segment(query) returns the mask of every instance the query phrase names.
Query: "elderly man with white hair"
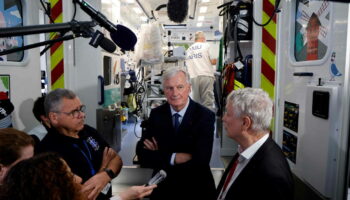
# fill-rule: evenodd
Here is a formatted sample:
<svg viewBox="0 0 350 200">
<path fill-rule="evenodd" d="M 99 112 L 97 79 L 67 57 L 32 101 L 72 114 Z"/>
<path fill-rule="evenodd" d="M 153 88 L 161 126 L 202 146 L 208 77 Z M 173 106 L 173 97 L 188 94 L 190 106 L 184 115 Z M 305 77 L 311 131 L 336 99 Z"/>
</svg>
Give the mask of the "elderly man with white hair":
<svg viewBox="0 0 350 200">
<path fill-rule="evenodd" d="M 223 117 L 223 123 L 229 137 L 239 143 L 238 152 L 233 158 L 222 178 L 217 189 L 217 199 L 221 200 L 227 199 L 244 200 L 249 199 L 292 200 L 294 187 L 292 174 L 287 161 L 279 146 L 273 140 L 269 135 L 269 128 L 272 117 L 273 109 L 273 104 L 267 93 L 260 89 L 254 88 L 247 88 L 239 90 L 232 91 L 227 98 L 226 111 Z"/>
</svg>

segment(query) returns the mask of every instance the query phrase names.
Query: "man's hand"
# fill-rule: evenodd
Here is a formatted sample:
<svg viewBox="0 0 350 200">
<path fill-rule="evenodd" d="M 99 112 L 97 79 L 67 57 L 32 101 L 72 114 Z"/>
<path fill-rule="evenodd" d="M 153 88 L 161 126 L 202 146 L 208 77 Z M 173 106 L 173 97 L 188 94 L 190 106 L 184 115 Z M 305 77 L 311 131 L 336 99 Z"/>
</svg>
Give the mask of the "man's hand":
<svg viewBox="0 0 350 200">
<path fill-rule="evenodd" d="M 120 193 L 119 196 L 120 196 L 122 200 L 127 200 L 140 199 L 146 196 L 151 194 L 153 190 L 153 189 L 157 187 L 157 185 L 152 185 L 148 186 L 134 186 L 130 187 L 126 190 Z"/>
<path fill-rule="evenodd" d="M 157 142 L 154 137 L 152 137 L 152 141 L 148 139 L 147 139 L 143 142 L 145 146 L 144 148 L 150 150 L 154 151 L 157 150 L 158 150 L 158 146 Z"/>
<path fill-rule="evenodd" d="M 101 171 L 106 168 L 107 168 L 108 165 L 112 159 L 116 157 L 117 153 L 111 148 L 107 147 L 105 147 L 103 154 L 103 158 L 99 172 L 100 171 Z"/>
<path fill-rule="evenodd" d="M 111 180 L 109 176 L 104 172 L 99 172 L 86 181 L 83 185 L 82 190 L 83 193 L 89 193 L 88 195 L 88 199 L 91 200 L 95 200 L 100 193 L 107 184 Z"/>
<path fill-rule="evenodd" d="M 192 159 L 192 155 L 188 153 L 176 153 L 175 162 L 175 164 L 181 164 L 187 162 Z"/>
</svg>

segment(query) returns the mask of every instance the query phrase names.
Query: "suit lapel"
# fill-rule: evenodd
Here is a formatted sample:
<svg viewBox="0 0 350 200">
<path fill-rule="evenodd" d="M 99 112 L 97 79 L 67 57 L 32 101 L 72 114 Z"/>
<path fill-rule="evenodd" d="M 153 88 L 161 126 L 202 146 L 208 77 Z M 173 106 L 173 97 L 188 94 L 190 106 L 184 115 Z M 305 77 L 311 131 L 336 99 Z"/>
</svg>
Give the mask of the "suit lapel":
<svg viewBox="0 0 350 200">
<path fill-rule="evenodd" d="M 167 103 L 166 109 L 164 109 L 164 119 L 161 120 L 164 120 L 164 124 L 162 124 L 166 127 L 172 127 L 171 129 L 172 131 L 170 132 L 175 133 L 175 129 L 173 125 L 173 118 L 170 107 L 170 104 Z"/>
<path fill-rule="evenodd" d="M 179 133 L 183 132 L 183 130 L 187 127 L 191 127 L 193 123 L 192 119 L 194 118 L 190 116 L 192 116 L 193 115 L 194 105 L 193 101 L 190 98 L 189 101 L 190 101 L 184 116 L 183 117 L 183 118 L 179 127 L 178 130 Z"/>
<path fill-rule="evenodd" d="M 233 186 L 238 183 L 242 180 L 244 181 L 251 180 L 248 178 L 253 178 L 254 174 L 258 172 L 257 171 L 256 168 L 261 164 L 261 160 L 265 155 L 266 150 L 268 149 L 271 144 L 271 140 L 273 140 L 269 137 L 265 142 L 258 150 L 254 155 L 246 166 L 241 172 L 235 181 L 232 186 Z"/>
<path fill-rule="evenodd" d="M 237 152 L 233 157 L 228 166 L 225 170 L 225 171 L 219 183 L 217 191 L 218 195 L 219 195 L 222 189 L 224 183 L 227 177 L 228 173 L 232 167 L 232 166 L 236 159 L 238 159 L 239 154 Z"/>
</svg>

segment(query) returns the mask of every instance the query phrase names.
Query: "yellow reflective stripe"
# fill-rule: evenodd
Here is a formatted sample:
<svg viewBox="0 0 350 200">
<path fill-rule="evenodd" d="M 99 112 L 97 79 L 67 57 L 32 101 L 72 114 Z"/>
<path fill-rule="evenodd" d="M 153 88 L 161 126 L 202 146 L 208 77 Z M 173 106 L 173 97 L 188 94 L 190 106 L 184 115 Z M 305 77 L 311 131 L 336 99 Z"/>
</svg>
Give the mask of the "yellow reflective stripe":
<svg viewBox="0 0 350 200">
<path fill-rule="evenodd" d="M 53 8 L 57 3 L 58 2 L 61 0 L 50 0 L 51 8 Z"/>
<path fill-rule="evenodd" d="M 276 39 L 276 24 L 272 19 L 269 24 L 264 27 L 265 28 L 267 32 L 269 32 L 271 36 L 275 39 Z M 263 22 L 267 22 L 270 18 L 270 16 L 269 16 L 264 12 L 263 11 L 262 18 Z"/>
<path fill-rule="evenodd" d="M 236 80 L 234 80 L 234 90 L 238 90 L 239 89 L 245 88 L 244 84 L 243 84 L 240 82 Z"/>
<path fill-rule="evenodd" d="M 63 17 L 62 13 L 53 21 L 56 23 L 62 23 L 63 21 Z"/>
<path fill-rule="evenodd" d="M 269 2 L 273 5 L 275 5 L 275 0 L 269 0 Z"/>
<path fill-rule="evenodd" d="M 274 86 L 262 73 L 261 76 L 261 88 L 268 93 L 271 99 L 274 99 Z"/>
<path fill-rule="evenodd" d="M 55 83 L 52 84 L 51 89 L 52 90 L 54 90 L 58 88 L 64 88 L 64 74 L 62 74 L 59 79 L 57 79 Z"/>
<path fill-rule="evenodd" d="M 61 44 L 51 56 L 51 70 L 53 70 L 63 58 L 63 45 Z"/>
<path fill-rule="evenodd" d="M 263 42 L 262 45 L 262 55 L 261 55 L 262 57 L 273 70 L 275 71 L 276 68 L 275 55 Z"/>
</svg>

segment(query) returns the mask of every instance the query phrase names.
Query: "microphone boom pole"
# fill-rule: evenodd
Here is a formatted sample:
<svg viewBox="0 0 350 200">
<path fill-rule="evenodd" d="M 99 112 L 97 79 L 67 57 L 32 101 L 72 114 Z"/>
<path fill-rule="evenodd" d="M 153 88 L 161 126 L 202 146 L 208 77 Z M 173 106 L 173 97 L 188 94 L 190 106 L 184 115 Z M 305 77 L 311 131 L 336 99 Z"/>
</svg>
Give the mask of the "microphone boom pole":
<svg viewBox="0 0 350 200">
<path fill-rule="evenodd" d="M 95 20 L 103 27 L 107 29 L 110 33 L 111 32 L 117 31 L 117 29 L 113 23 L 107 19 L 107 17 L 100 12 L 95 9 L 89 4 L 86 1 L 82 0 L 74 0 L 72 1 L 80 5 L 81 9 L 84 11 Z"/>
<path fill-rule="evenodd" d="M 39 25 L 28 26 L 18 27 L 14 27 L 0 28 L 0 38 L 3 37 L 7 37 L 18 36 L 34 34 L 42 33 L 55 32 L 67 32 L 72 30 L 73 32 L 77 31 L 81 31 L 87 27 L 92 27 L 96 26 L 96 23 L 92 21 L 85 21 L 81 22 L 73 21 L 72 22 L 64 23 L 49 24 Z"/>
<path fill-rule="evenodd" d="M 69 36 L 65 36 L 52 40 L 45 41 L 37 43 L 24 46 L 7 50 L 1 51 L 0 52 L 0 56 L 10 54 L 16 52 L 30 49 L 45 45 L 63 41 L 68 40 L 70 40 L 75 38 L 78 36 L 72 35 L 67 35 Z"/>
<path fill-rule="evenodd" d="M 52 44 L 56 42 L 68 40 L 83 36 L 84 37 L 90 37 L 88 33 L 91 28 L 97 25 L 92 21 L 82 21 L 84 22 L 70 21 L 72 22 L 65 23 L 49 24 L 18 27 L 0 28 L 0 37 L 9 37 L 26 35 L 42 33 L 53 32 L 59 32 L 63 33 L 71 31 L 75 34 L 73 35 L 65 36 L 52 40 L 36 43 L 24 46 L 2 51 L 1 50 L 0 55 L 4 55 L 16 52 L 30 49 L 34 48 L 48 44 Z"/>
</svg>

